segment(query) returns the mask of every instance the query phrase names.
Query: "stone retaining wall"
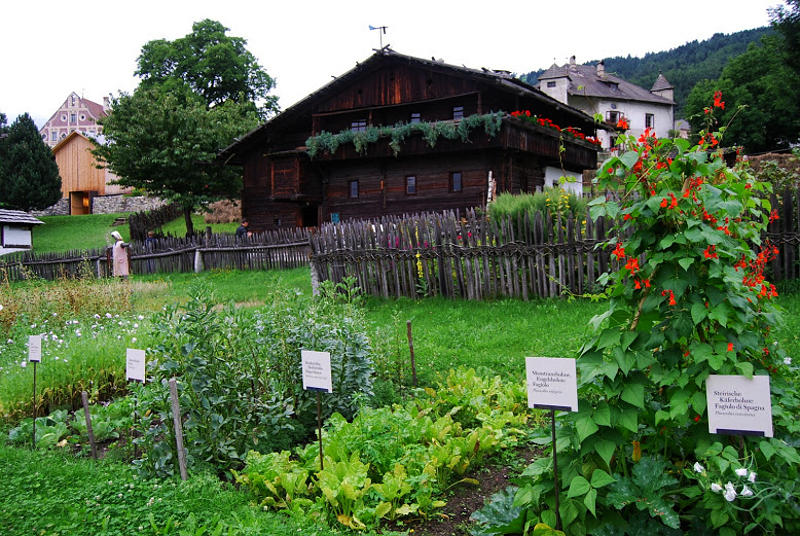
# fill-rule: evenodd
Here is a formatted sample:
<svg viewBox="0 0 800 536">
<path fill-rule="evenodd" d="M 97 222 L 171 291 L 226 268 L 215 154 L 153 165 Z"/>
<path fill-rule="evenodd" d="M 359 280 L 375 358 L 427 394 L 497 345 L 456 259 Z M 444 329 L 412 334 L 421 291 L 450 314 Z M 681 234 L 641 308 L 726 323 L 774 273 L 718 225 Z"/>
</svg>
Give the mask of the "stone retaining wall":
<svg viewBox="0 0 800 536">
<path fill-rule="evenodd" d="M 134 212 L 149 211 L 161 207 L 167 203 L 158 198 L 142 196 L 127 196 L 120 194 L 96 196 L 92 199 L 92 214 L 108 214 L 124 212 Z M 63 198 L 56 203 L 46 209 L 39 211 L 31 211 L 31 214 L 37 217 L 41 216 L 64 215 L 69 215 L 69 198 Z"/>
</svg>

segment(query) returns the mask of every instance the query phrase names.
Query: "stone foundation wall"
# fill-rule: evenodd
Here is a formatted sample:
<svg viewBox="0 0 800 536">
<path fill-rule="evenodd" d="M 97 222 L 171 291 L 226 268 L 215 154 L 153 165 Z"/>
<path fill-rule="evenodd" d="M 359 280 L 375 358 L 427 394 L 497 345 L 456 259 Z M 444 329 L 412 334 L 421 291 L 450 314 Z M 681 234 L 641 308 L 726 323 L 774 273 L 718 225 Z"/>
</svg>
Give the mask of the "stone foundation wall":
<svg viewBox="0 0 800 536">
<path fill-rule="evenodd" d="M 167 204 L 160 199 L 152 197 L 138 196 L 134 197 L 121 195 L 105 195 L 103 196 L 97 196 L 92 199 L 92 213 L 97 214 L 107 214 L 123 212 L 134 212 L 149 211 L 160 207 Z"/>
<path fill-rule="evenodd" d="M 69 214 L 69 198 L 62 198 L 55 204 L 43 210 L 39 211 L 30 211 L 30 214 L 36 217 L 45 216 L 61 215 L 65 215 Z"/>
<path fill-rule="evenodd" d="M 92 214 L 108 214 L 124 212 L 134 212 L 149 211 L 161 207 L 167 203 L 158 198 L 141 196 L 127 196 L 120 194 L 105 195 L 92 198 Z M 31 211 L 31 214 L 37 217 L 41 216 L 64 215 L 69 215 L 69 198 L 63 198 L 56 203 L 46 209 L 39 211 Z"/>
</svg>

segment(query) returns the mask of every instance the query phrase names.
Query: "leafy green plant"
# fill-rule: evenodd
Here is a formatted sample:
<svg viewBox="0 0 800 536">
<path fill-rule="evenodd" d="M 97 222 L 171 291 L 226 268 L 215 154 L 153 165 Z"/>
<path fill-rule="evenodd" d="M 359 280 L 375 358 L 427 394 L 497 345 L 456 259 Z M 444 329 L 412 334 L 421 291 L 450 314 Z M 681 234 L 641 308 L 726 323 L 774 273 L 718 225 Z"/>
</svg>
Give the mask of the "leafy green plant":
<svg viewBox="0 0 800 536">
<path fill-rule="evenodd" d="M 795 497 L 764 494 L 762 506 L 768 514 L 760 516 L 729 515 L 727 501 L 717 501 L 705 482 L 687 478 L 682 469 L 691 466 L 701 454 L 709 466 L 718 467 L 740 460 L 776 487 L 794 492 L 800 460 L 795 446 L 797 420 L 789 417 L 800 409 L 790 384 L 794 374 L 790 360 L 774 338 L 773 328 L 781 318 L 771 299 L 778 293 L 764 277 L 764 269 L 776 251 L 760 238 L 772 211 L 764 196 L 770 189 L 742 170 L 727 167 L 717 147 L 720 133 L 702 132 L 702 144 L 691 148 L 687 140 L 623 137 L 620 154 L 604 163 L 599 175 L 600 186 L 625 187 L 620 202 L 599 198 L 590 203 L 593 217 L 615 218 L 618 239 L 612 239 L 613 271 L 600 277 L 609 288 L 608 310 L 591 321 L 593 329 L 578 358 L 580 411 L 560 417 L 555 446 L 558 452 L 561 496 L 558 513 L 567 534 L 637 534 L 645 532 L 700 531 L 710 517 L 721 534 L 737 534 L 758 529 L 767 533 L 800 530 L 800 505 Z M 767 440 L 749 437 L 726 441 L 721 452 L 709 447 L 715 442 L 707 430 L 705 382 L 710 374 L 768 375 L 777 409 L 774 413 L 775 437 Z M 529 509 L 531 516 L 552 526 L 556 516 L 551 466 L 536 461 L 527 471 L 515 504 Z"/>
<path fill-rule="evenodd" d="M 315 442 L 296 450 L 294 459 L 288 452 L 263 456 L 251 452 L 244 471 L 234 473 L 237 482 L 247 487 L 263 505 L 278 508 L 291 508 L 298 503 L 308 507 L 306 496 L 329 509 L 340 524 L 357 529 L 379 526 L 382 520 L 397 520 L 411 516 L 427 517 L 445 504 L 441 497 L 451 486 L 477 483 L 465 474 L 481 465 L 484 455 L 514 446 L 525 433 L 521 428 L 527 420 L 521 387 L 503 386 L 499 378 L 483 379 L 468 371 L 451 371 L 446 383 L 418 392 L 416 400 L 388 408 L 362 407 L 351 422 L 336 413 L 329 418 L 323 435 L 324 471 L 319 471 L 318 446 Z M 305 488 L 287 487 L 285 482 L 310 484 L 310 492 Z M 476 407 L 473 414 L 454 403 L 464 403 Z M 459 418 L 469 422 L 471 427 L 463 426 Z"/>
<path fill-rule="evenodd" d="M 376 143 L 381 139 L 389 138 L 389 146 L 396 157 L 400 151 L 404 140 L 413 134 L 420 134 L 429 147 L 434 147 L 440 138 L 451 140 L 459 139 L 464 143 L 468 142 L 470 133 L 482 127 L 486 135 L 490 138 L 495 137 L 499 131 L 505 114 L 501 112 L 486 114 L 474 114 L 466 117 L 458 122 L 448 121 L 401 123 L 391 126 L 369 126 L 363 131 L 355 131 L 348 129 L 335 134 L 325 131 L 306 139 L 306 150 L 312 159 L 322 153 L 334 154 L 341 145 L 353 143 L 355 150 L 360 154 L 365 154 L 369 146 Z"/>
<path fill-rule="evenodd" d="M 249 450 L 264 452 L 288 448 L 309 434 L 316 419 L 315 396 L 302 389 L 300 358 L 301 348 L 331 352 L 334 392 L 326 395 L 325 416 L 336 410 L 351 417 L 356 411 L 358 394 L 369 397 L 371 393 L 371 349 L 359 319 L 341 318 L 324 305 L 299 308 L 290 294 L 277 297 L 273 306 L 251 311 L 230 307 L 218 310 L 207 290 L 200 286 L 191 290 L 190 300 L 186 307 L 170 306 L 153 319 L 154 335 L 158 342 L 153 351 L 152 381 L 137 394 L 141 409 L 151 415 L 139 425 L 146 456 L 141 466 L 157 473 L 174 471 L 175 455 L 166 382 L 173 376 L 178 377 L 181 408 L 188 415 L 184 427 L 190 466 L 208 464 L 220 471 L 241 467 Z"/>
</svg>

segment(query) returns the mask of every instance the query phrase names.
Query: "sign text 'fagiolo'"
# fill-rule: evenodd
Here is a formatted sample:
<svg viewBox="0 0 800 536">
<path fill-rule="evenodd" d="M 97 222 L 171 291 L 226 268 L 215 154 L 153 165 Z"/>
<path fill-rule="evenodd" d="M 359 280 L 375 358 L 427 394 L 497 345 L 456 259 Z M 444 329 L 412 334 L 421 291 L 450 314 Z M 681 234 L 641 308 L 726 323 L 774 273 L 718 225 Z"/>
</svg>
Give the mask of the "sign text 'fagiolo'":
<svg viewBox="0 0 800 536">
<path fill-rule="evenodd" d="M 769 376 L 757 375 L 749 378 L 737 375 L 709 375 L 706 381 L 706 391 L 710 433 L 732 435 L 749 435 L 773 437 L 772 417 Z"/>
<path fill-rule="evenodd" d="M 530 408 L 539 409 L 547 409 L 578 412 L 576 361 L 571 358 L 526 357 L 526 371 L 528 398 L 528 404 Z"/>
</svg>

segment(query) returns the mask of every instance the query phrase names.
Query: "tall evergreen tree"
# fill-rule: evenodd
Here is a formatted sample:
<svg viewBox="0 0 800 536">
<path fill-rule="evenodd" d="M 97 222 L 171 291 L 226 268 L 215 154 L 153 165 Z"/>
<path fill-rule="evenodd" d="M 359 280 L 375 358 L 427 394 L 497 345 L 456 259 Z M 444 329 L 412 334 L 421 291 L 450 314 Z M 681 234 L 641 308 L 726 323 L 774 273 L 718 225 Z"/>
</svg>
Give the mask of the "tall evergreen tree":
<svg viewBox="0 0 800 536">
<path fill-rule="evenodd" d="M 32 118 L 27 113 L 18 117 L 7 130 L 7 135 L 0 140 L 0 208 L 28 211 L 34 209 L 43 209 L 57 202 L 61 197 L 61 178 L 51 149 L 44 143 Z"/>
</svg>

